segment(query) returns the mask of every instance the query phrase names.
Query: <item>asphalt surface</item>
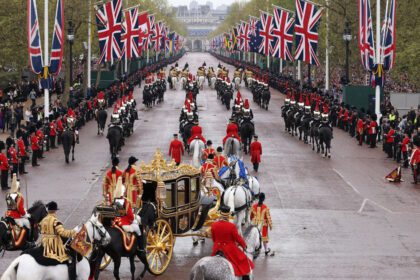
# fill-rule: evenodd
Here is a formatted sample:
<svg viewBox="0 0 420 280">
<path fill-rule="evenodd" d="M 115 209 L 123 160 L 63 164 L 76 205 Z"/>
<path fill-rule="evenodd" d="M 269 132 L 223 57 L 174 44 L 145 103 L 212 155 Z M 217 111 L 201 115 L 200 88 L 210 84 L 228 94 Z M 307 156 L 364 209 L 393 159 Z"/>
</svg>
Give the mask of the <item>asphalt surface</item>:
<svg viewBox="0 0 420 280">
<path fill-rule="evenodd" d="M 356 141 L 343 132 L 335 129 L 332 145 L 332 159 L 324 159 L 307 145 L 285 132 L 280 108 L 285 97 L 274 89 L 268 112 L 253 104 L 250 92 L 242 86 L 240 90 L 243 97 L 251 100 L 256 129 L 263 147 L 262 163 L 257 177 L 267 197 L 266 202 L 271 209 L 274 227 L 270 234 L 270 246 L 276 253 L 274 257 L 265 257 L 262 253 L 256 261 L 254 273 L 256 279 L 420 279 L 420 189 L 412 185 L 408 170 L 403 172 L 404 183 L 396 184 L 387 183 L 383 177 L 396 166 L 381 150 L 357 146 Z M 96 135 L 96 123 L 91 122 L 80 131 L 80 145 L 76 146 L 75 161 L 66 166 L 62 148 L 46 153 L 47 158 L 40 161 L 41 166 L 36 168 L 28 167 L 29 174 L 22 178 L 22 191 L 31 204 L 36 200 L 57 201 L 60 209 L 59 216 L 67 227 L 78 225 L 88 218 L 95 204 L 101 200 L 101 185 L 104 172 L 109 166 L 110 159 L 106 137 Z M 129 138 L 120 154 L 121 168 L 125 168 L 129 156 L 133 155 L 148 163 L 157 148 L 167 153 L 172 134 L 178 132 L 178 119 L 185 95 L 178 87 L 177 91 L 168 90 L 165 96 L 165 102 L 151 109 L 145 109 L 141 102 L 141 89 L 136 89 L 140 120 L 136 122 L 134 135 Z M 216 98 L 216 93 L 206 85 L 198 96 L 200 123 L 204 131 L 204 138 L 212 140 L 215 147 L 221 144 L 230 114 Z M 189 279 L 190 269 L 199 258 L 209 255 L 211 251 L 211 240 L 194 247 L 190 238 L 177 238 L 173 259 L 167 271 L 158 279 Z M 208 66 L 217 66 L 218 61 L 207 53 L 189 53 L 178 62 L 181 67 L 187 61 L 193 73 L 205 60 Z M 0 273 L 19 253 L 8 251 L 0 261 Z M 120 274 L 123 279 L 130 279 L 128 259 L 123 259 Z M 100 274 L 100 279 L 113 279 L 112 265 Z M 142 264 L 136 261 L 136 276 L 141 272 Z M 5 211 L 5 200 L 0 198 L 0 212 Z M 251 168 L 249 156 L 244 156 L 245 163 Z M 155 279 L 152 275 L 147 274 L 145 279 Z M 183 161 L 188 162 L 192 159 L 187 156 Z"/>
</svg>

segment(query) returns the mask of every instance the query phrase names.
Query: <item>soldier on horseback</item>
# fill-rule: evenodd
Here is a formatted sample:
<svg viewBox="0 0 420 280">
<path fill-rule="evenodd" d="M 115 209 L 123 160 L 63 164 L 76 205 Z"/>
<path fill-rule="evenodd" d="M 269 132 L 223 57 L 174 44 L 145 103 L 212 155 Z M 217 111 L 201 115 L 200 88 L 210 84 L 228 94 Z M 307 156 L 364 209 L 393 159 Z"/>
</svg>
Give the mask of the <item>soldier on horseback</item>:
<svg viewBox="0 0 420 280">
<path fill-rule="evenodd" d="M 31 229 L 31 225 L 29 221 L 29 215 L 26 210 L 24 205 L 25 205 L 23 196 L 20 192 L 20 185 L 17 179 L 16 174 L 13 175 L 11 190 L 6 196 L 7 211 L 5 216 L 9 218 L 13 219 L 17 226 L 19 226 L 23 231 L 23 229 L 27 231 L 26 237 L 28 243 L 32 240 Z"/>
<path fill-rule="evenodd" d="M 246 119 L 252 120 L 253 118 L 253 113 L 251 108 L 250 107 L 249 100 L 247 99 L 245 99 L 244 105 L 242 109 L 243 118 Z"/>
<path fill-rule="evenodd" d="M 231 118 L 229 121 L 229 123 L 226 129 L 226 135 L 223 140 L 223 145 L 225 144 L 227 139 L 231 137 L 232 137 L 236 138 L 240 143 L 241 141 L 241 139 L 239 135 L 238 134 L 238 127 L 236 123 L 235 124 L 234 119 Z"/>
<path fill-rule="evenodd" d="M 191 130 L 191 136 L 188 140 L 188 145 L 190 145 L 191 141 L 197 138 L 201 139 L 204 142 L 202 143 L 206 143 L 206 139 L 202 136 L 202 129 L 200 125 L 198 120 L 195 120 L 194 123 L 194 125 Z"/>
</svg>

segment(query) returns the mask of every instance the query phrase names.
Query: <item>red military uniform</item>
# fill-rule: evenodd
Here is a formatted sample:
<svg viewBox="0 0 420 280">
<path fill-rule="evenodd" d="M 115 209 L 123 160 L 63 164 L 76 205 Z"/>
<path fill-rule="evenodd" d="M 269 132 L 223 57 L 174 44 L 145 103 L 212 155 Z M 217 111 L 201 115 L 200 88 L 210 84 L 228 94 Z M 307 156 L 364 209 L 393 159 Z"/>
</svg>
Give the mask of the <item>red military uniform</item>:
<svg viewBox="0 0 420 280">
<path fill-rule="evenodd" d="M 223 220 L 221 220 L 216 222 L 211 225 L 211 231 L 213 242 L 212 257 L 219 251 L 223 252 L 223 253 L 226 258 L 233 265 L 235 276 L 243 276 L 249 274 L 254 267 L 253 263 L 245 254 L 245 253 L 238 248 L 238 245 L 245 249 L 246 248 L 246 244 L 242 237 L 239 234 L 234 224 Z"/>
<path fill-rule="evenodd" d="M 125 186 L 126 186 L 127 198 L 132 205 L 137 205 L 137 199 L 142 190 L 142 182 L 140 177 L 138 177 L 139 175 L 136 171 L 135 166 L 131 166 L 129 170 L 124 171 L 122 179 Z"/>
<path fill-rule="evenodd" d="M 371 135 L 376 134 L 377 132 L 377 122 L 372 120 L 369 125 L 368 128 L 368 134 Z"/>
<path fill-rule="evenodd" d="M 51 122 L 50 123 L 50 129 L 49 136 L 52 136 L 53 137 L 57 135 L 57 133 L 54 121 L 53 121 Z"/>
<path fill-rule="evenodd" d="M 268 229 L 272 230 L 272 223 L 271 216 L 269 210 L 269 208 L 264 204 L 263 203 L 260 207 L 258 203 L 255 203 L 252 207 L 250 217 L 254 225 L 255 225 L 261 229 L 262 229 L 261 234 L 263 243 L 264 242 L 268 242 Z"/>
<path fill-rule="evenodd" d="M 235 137 L 239 141 L 241 141 L 241 139 L 238 134 L 238 126 L 234 123 L 229 123 L 226 130 L 227 135 L 225 136 L 223 140 L 223 144 L 225 144 L 226 140 L 231 137 Z"/>
<path fill-rule="evenodd" d="M 40 139 L 38 140 L 43 140 L 44 138 L 44 134 L 41 129 L 38 129 L 36 132 L 36 136 Z"/>
<path fill-rule="evenodd" d="M 408 152 L 408 146 L 410 142 L 410 139 L 407 135 L 402 141 L 401 151 L 404 152 Z"/>
<path fill-rule="evenodd" d="M 213 178 L 216 178 L 216 169 L 215 171 L 216 166 L 211 161 L 207 160 L 202 166 L 200 170 L 201 173 L 203 177 L 208 173 L 206 172 L 211 172 L 211 173 L 213 176 Z"/>
<path fill-rule="evenodd" d="M 8 154 L 10 158 L 10 160 L 12 163 L 13 164 L 18 164 L 18 157 L 16 149 L 12 146 L 8 149 Z"/>
<path fill-rule="evenodd" d="M 6 217 L 10 217 L 14 219 L 18 219 L 23 218 L 26 214 L 26 212 L 24 206 L 24 200 L 23 196 L 19 193 L 17 193 L 16 202 L 17 208 L 14 210 L 7 210 L 6 215 Z"/>
<path fill-rule="evenodd" d="M 216 168 L 219 169 L 223 167 L 224 166 L 228 166 L 228 163 L 225 157 L 221 154 L 214 156 L 213 162 Z"/>
<path fill-rule="evenodd" d="M 410 160 L 409 164 L 413 166 L 416 165 L 418 165 L 420 162 L 420 152 L 419 148 L 414 148 L 416 149 L 413 149 Z"/>
<path fill-rule="evenodd" d="M 103 191 L 104 199 L 106 198 L 108 199 L 107 203 L 112 203 L 113 200 L 114 190 L 116 186 L 118 178 L 122 176 L 123 172 L 118 168 L 117 167 L 115 173 L 113 173 L 111 168 L 106 174 L 103 184 Z"/>
<path fill-rule="evenodd" d="M 39 137 L 38 139 L 37 135 L 33 134 L 35 135 L 31 136 L 30 140 L 31 142 L 31 147 L 32 151 L 38 151 L 40 149 L 39 145 L 38 141 L 39 143 Z"/>
<path fill-rule="evenodd" d="M 204 137 L 202 135 L 202 130 L 201 126 L 197 125 L 196 125 L 191 128 L 191 136 L 188 141 L 188 145 L 198 136 L 205 144 L 206 142 L 206 141 Z"/>
<path fill-rule="evenodd" d="M 260 163 L 261 161 L 262 150 L 262 146 L 260 142 L 256 141 L 255 141 L 251 143 L 250 146 L 251 162 L 254 163 Z"/>
<path fill-rule="evenodd" d="M 17 144 L 19 152 L 19 156 L 22 157 L 26 156 L 26 148 L 23 140 L 21 137 L 17 140 Z"/>
<path fill-rule="evenodd" d="M 130 225 L 132 224 L 134 220 L 134 216 L 131 204 L 126 198 L 120 198 L 125 200 L 124 201 L 125 215 L 124 215 L 120 217 L 116 217 L 115 220 L 114 220 L 117 225 L 121 227 L 124 226 Z"/>
<path fill-rule="evenodd" d="M 386 143 L 392 144 L 394 141 L 395 130 L 392 127 L 388 133 L 387 135 L 386 133 Z"/>
<path fill-rule="evenodd" d="M 0 153 L 0 170 L 3 171 L 8 171 L 9 169 L 8 159 L 6 155 L 4 153 Z"/>
<path fill-rule="evenodd" d="M 362 145 L 363 139 L 363 135 L 362 137 L 364 130 L 364 123 L 362 118 L 359 118 L 357 122 L 356 129 L 358 135 L 359 145 Z"/>
<path fill-rule="evenodd" d="M 177 139 L 175 139 L 171 141 L 169 149 L 169 154 L 172 158 L 178 165 L 181 161 L 182 154 L 183 156 L 184 154 L 184 149 L 183 145 L 181 141 Z"/>
<path fill-rule="evenodd" d="M 63 132 L 64 128 L 63 125 L 62 120 L 63 119 L 59 118 L 57 120 L 57 130 L 59 133 Z"/>
<path fill-rule="evenodd" d="M 211 154 L 215 155 L 216 152 L 214 148 L 207 148 L 203 150 L 203 152 L 202 156 L 203 160 L 207 160 L 208 156 Z"/>
</svg>

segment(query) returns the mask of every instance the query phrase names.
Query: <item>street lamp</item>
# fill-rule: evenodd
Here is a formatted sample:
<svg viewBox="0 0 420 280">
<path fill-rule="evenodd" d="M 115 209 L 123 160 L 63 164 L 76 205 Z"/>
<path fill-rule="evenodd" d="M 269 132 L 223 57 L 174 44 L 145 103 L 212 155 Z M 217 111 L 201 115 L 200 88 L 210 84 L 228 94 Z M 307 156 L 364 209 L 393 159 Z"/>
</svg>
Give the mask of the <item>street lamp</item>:
<svg viewBox="0 0 420 280">
<path fill-rule="evenodd" d="M 67 38 L 69 43 L 70 49 L 69 47 L 70 53 L 69 52 L 70 60 L 70 87 L 72 86 L 73 80 L 73 63 L 72 58 L 73 60 L 72 47 L 74 39 L 74 28 L 72 20 L 69 20 L 68 23 Z"/>
<path fill-rule="evenodd" d="M 349 46 L 350 42 L 352 39 L 351 31 L 349 22 L 347 21 L 346 20 L 343 36 L 343 40 L 345 41 L 346 47 L 346 55 L 345 74 L 345 83 L 343 84 L 347 84 L 350 82 L 349 75 Z"/>
</svg>

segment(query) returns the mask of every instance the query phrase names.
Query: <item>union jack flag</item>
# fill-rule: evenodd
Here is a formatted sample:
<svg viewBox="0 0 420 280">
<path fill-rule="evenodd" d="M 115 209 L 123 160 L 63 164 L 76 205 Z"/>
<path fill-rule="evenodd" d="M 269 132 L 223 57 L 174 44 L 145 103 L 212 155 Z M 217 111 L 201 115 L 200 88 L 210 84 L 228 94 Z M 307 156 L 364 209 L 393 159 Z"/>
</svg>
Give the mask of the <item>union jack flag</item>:
<svg viewBox="0 0 420 280">
<path fill-rule="evenodd" d="M 121 39 L 124 44 L 123 51 L 125 56 L 126 55 L 128 60 L 132 58 L 132 57 L 136 58 L 140 56 L 142 49 L 139 45 L 139 38 L 140 32 L 138 16 L 139 16 L 137 7 L 125 11 L 125 21 L 122 25 L 123 35 L 122 33 Z"/>
<path fill-rule="evenodd" d="M 249 28 L 250 26 L 248 22 L 242 22 L 242 50 L 246 52 L 249 52 L 250 50 L 249 44 L 250 42 L 250 33 Z"/>
<path fill-rule="evenodd" d="M 278 7 L 274 7 L 275 26 L 273 30 L 273 34 L 277 37 L 277 39 L 273 47 L 273 56 L 278 57 L 285 60 L 293 61 L 293 56 L 291 51 L 293 43 L 294 20 L 292 13 L 286 11 Z"/>
<path fill-rule="evenodd" d="M 258 18 L 251 16 L 250 15 L 249 26 L 249 34 L 252 36 L 256 36 L 256 27 L 257 29 L 256 25 L 258 20 Z"/>
<path fill-rule="evenodd" d="M 153 14 L 151 15 L 149 15 L 149 22 L 150 28 L 149 39 L 149 43 L 148 45 L 149 49 L 155 48 L 154 47 L 154 46 L 152 38 L 154 34 L 155 30 L 155 15 Z"/>
<path fill-rule="evenodd" d="M 159 21 L 155 24 L 154 23 L 153 34 L 153 35 L 151 39 L 154 44 L 155 48 L 155 51 L 160 51 L 161 47 L 161 41 L 163 36 L 162 33 L 162 23 L 163 22 Z"/>
<path fill-rule="evenodd" d="M 138 17 L 139 34 L 139 38 L 138 43 L 139 43 L 139 47 L 141 50 L 146 49 L 147 49 L 149 45 L 149 41 L 151 34 L 151 28 L 149 18 L 147 11 L 146 11 L 139 14 Z"/>
<path fill-rule="evenodd" d="M 122 6 L 122 0 L 112 0 L 104 4 L 97 8 L 96 13 L 96 19 L 98 31 L 99 42 L 100 52 L 101 54 L 98 63 L 111 61 L 109 62 L 113 63 L 115 59 L 120 59 L 122 55 L 121 37 L 122 23 L 121 25 L 122 12 L 121 14 Z"/>
<path fill-rule="evenodd" d="M 263 56 L 268 56 L 272 54 L 272 45 L 274 40 L 276 39 L 273 34 L 274 25 L 273 22 L 273 17 L 272 15 L 262 11 L 260 13 L 260 18 L 262 27 L 260 31 L 259 32 L 259 36 L 262 37 L 262 41 L 259 47 L 258 51 L 259 53 L 265 55 Z"/>
<path fill-rule="evenodd" d="M 52 42 L 52 48 L 50 62 L 49 72 L 53 75 L 58 75 L 61 69 L 64 47 L 64 9 L 63 0 L 58 0 L 57 3 L 56 12 Z"/>
<path fill-rule="evenodd" d="M 250 52 L 253 52 L 258 53 L 259 51 L 259 47 L 262 43 L 263 37 L 259 35 L 262 28 L 262 24 L 260 20 L 256 20 L 253 29 L 254 27 L 254 33 L 251 33 L 250 31 L 250 40 L 249 44 Z M 251 22 L 250 24 L 250 29 L 251 27 Z"/>
<path fill-rule="evenodd" d="M 237 33 L 238 31 L 237 38 L 237 44 L 238 50 L 242 51 L 243 49 L 243 24 L 242 22 L 237 25 Z"/>
<path fill-rule="evenodd" d="M 382 29 L 381 38 L 381 61 L 383 65 L 383 70 L 390 71 L 393 67 L 395 62 L 396 52 L 396 27 L 395 23 L 396 9 L 396 5 L 395 0 L 390 0 L 390 5 L 388 13 L 386 16 Z"/>
<path fill-rule="evenodd" d="M 368 71 L 372 71 L 374 69 L 376 62 L 374 44 L 373 30 L 370 0 L 359 0 L 358 4 L 359 16 L 359 48 L 363 67 Z"/>
<path fill-rule="evenodd" d="M 323 11 L 318 9 L 313 3 L 302 0 L 296 0 L 296 9 L 295 16 L 296 14 L 295 25 L 295 36 L 296 50 L 294 58 L 298 60 L 304 61 L 319 66 L 320 64 L 316 54 L 318 43 L 318 33 L 319 21 Z"/>
<path fill-rule="evenodd" d="M 28 0 L 28 9 L 27 22 L 28 26 L 27 29 L 28 43 L 28 47 L 29 59 L 32 72 L 36 74 L 40 74 L 43 69 L 43 62 L 42 53 L 41 42 L 38 17 L 36 4 L 35 0 Z"/>
</svg>

